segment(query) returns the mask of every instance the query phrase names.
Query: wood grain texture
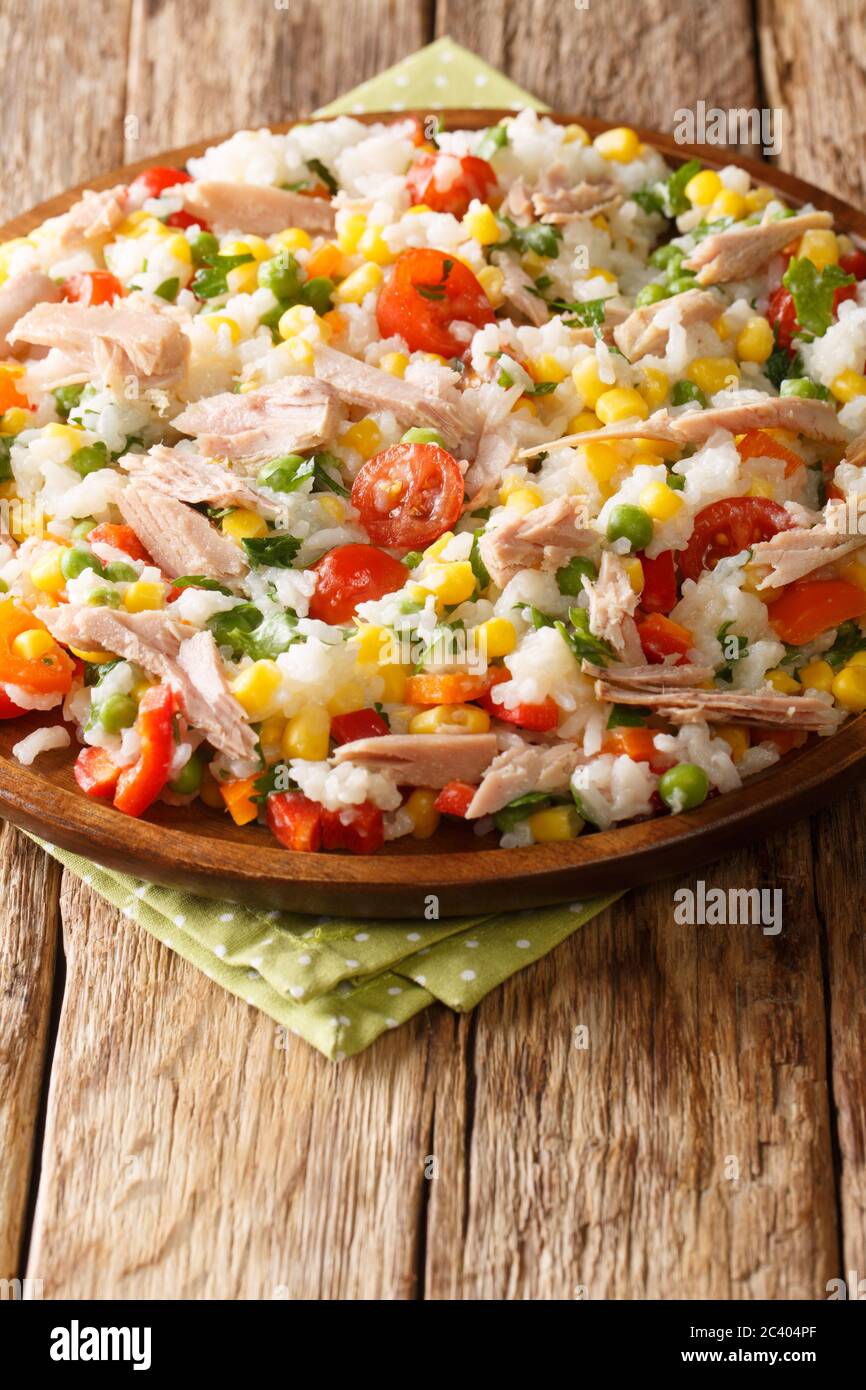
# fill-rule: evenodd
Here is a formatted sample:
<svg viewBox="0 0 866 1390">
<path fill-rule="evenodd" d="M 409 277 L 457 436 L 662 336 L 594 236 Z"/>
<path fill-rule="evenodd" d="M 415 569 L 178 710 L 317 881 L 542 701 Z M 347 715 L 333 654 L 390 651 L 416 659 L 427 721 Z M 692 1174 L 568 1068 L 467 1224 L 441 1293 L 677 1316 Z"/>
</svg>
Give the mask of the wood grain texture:
<svg viewBox="0 0 866 1390">
<path fill-rule="evenodd" d="M 0 1280 L 18 1276 L 20 1249 L 26 1217 L 30 1175 L 36 1159 L 37 1126 L 47 1058 L 46 1053 L 55 964 L 57 903 L 60 869 L 28 839 L 7 825 L 0 832 Z"/>
</svg>

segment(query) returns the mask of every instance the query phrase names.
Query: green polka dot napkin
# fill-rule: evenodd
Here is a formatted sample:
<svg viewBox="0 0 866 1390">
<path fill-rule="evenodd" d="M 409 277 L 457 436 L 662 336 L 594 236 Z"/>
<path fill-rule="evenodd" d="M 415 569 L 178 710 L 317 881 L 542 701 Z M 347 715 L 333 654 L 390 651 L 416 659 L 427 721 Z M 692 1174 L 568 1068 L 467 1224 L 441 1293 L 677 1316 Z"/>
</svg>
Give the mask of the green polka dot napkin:
<svg viewBox="0 0 866 1390">
<path fill-rule="evenodd" d="M 354 1055 L 437 1000 L 457 1011 L 471 1010 L 487 992 L 547 953 L 620 895 L 525 912 L 430 922 L 415 920 L 373 922 L 311 917 L 299 913 L 251 911 L 232 902 L 219 903 L 122 875 L 39 841 L 48 852 L 129 918 L 229 991 L 265 1012 L 289 1033 L 303 1038 L 333 1061 Z M 372 110 L 458 106 L 516 107 L 541 104 L 450 39 L 444 37 L 315 114 L 323 115 Z"/>
</svg>

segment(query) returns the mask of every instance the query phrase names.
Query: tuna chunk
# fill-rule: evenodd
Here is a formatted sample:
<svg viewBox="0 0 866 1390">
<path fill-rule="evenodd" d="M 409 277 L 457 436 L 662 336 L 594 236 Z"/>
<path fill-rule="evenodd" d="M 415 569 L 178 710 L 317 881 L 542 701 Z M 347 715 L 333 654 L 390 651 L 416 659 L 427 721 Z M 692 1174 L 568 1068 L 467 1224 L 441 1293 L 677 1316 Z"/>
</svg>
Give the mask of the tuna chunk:
<svg viewBox="0 0 866 1390">
<path fill-rule="evenodd" d="M 180 433 L 196 435 L 203 454 L 232 459 L 271 457 L 276 455 L 319 446 L 335 433 L 340 416 L 335 392 L 326 383 L 302 376 L 290 376 L 248 393 L 225 392 L 191 403 L 171 423 Z"/>
<path fill-rule="evenodd" d="M 505 470 L 514 459 L 516 447 L 510 427 L 505 424 L 485 429 L 481 433 L 476 449 L 475 456 L 468 469 L 464 480 L 466 492 L 470 499 L 469 507 L 480 505 L 500 481 Z"/>
<path fill-rule="evenodd" d="M 836 562 L 866 545 L 866 536 L 849 537 L 821 525 L 809 528 L 796 528 L 779 532 L 768 541 L 752 545 L 750 565 L 770 567 L 769 573 L 757 584 L 759 589 L 785 585 Z"/>
<path fill-rule="evenodd" d="M 390 774 L 396 784 L 440 788 L 454 779 L 476 784 L 496 753 L 496 738 L 494 734 L 443 734 L 405 735 L 396 734 L 362 739 L 342 745 L 333 756 L 336 763 L 351 762 L 360 764 L 370 771 Z"/>
<path fill-rule="evenodd" d="M 191 574 L 201 574 L 220 579 L 238 577 L 247 567 L 243 552 L 226 536 L 217 531 L 205 516 L 171 497 L 157 491 L 141 479 L 129 483 L 120 493 L 118 503 L 123 516 L 164 574 L 171 578 Z"/>
<path fill-rule="evenodd" d="M 79 607 L 70 604 L 38 610 L 42 620 L 57 641 L 74 646 L 111 652 L 141 667 L 145 672 L 170 685 L 177 693 L 190 726 L 206 734 L 213 746 L 231 757 L 248 758 L 254 755 L 256 738 L 241 707 L 228 690 L 213 635 L 206 631 L 189 635 L 191 629 L 173 619 L 168 611 L 148 611 L 136 614 L 100 607 Z"/>
<path fill-rule="evenodd" d="M 474 819 L 494 813 L 520 796 L 532 791 L 555 793 L 566 791 L 575 768 L 586 760 L 579 746 L 573 743 L 564 743 L 552 745 L 533 745 L 520 742 L 508 747 L 497 755 L 490 764 L 466 812 L 467 819 Z"/>
<path fill-rule="evenodd" d="M 697 283 L 703 285 L 747 280 L 763 269 L 773 256 L 799 239 L 806 230 L 831 227 L 833 220 L 830 212 L 814 211 L 751 226 L 735 226 L 725 231 L 705 237 L 682 264 L 685 268 L 698 272 Z"/>
<path fill-rule="evenodd" d="M 589 600 L 589 629 L 592 634 L 605 641 L 622 657 L 639 661 L 643 653 L 632 616 L 638 606 L 638 596 L 633 589 L 620 558 L 612 552 L 606 550 L 602 556 L 598 576 L 594 582 L 583 581 Z"/>
<path fill-rule="evenodd" d="M 866 431 L 850 441 L 846 448 L 845 452 L 844 461 L 861 467 L 866 461 Z"/>
<path fill-rule="evenodd" d="M 316 352 L 314 366 L 316 377 L 331 387 L 343 401 L 370 410 L 390 410 L 402 423 L 432 425 L 452 440 L 460 437 L 462 427 L 456 404 L 425 393 L 420 387 L 363 362 L 349 355 L 327 347 L 320 347 Z"/>
<path fill-rule="evenodd" d="M 615 343 L 631 363 L 646 355 L 660 355 L 664 352 L 670 330 L 670 324 L 662 325 L 657 322 L 660 314 L 665 318 L 678 314 L 678 322 L 687 328 L 699 323 L 709 323 L 718 318 L 723 306 L 718 296 L 711 292 L 694 289 L 670 299 L 636 309 L 613 332 Z"/>
<path fill-rule="evenodd" d="M 661 693 L 678 689 L 699 686 L 712 679 L 714 673 L 712 667 L 686 663 L 682 665 L 647 664 L 628 666 L 615 664 L 608 667 L 601 667 L 585 659 L 581 667 L 583 673 L 593 678 L 607 681 L 612 685 Z"/>
<path fill-rule="evenodd" d="M 531 324 L 537 327 L 547 322 L 550 317 L 550 311 L 545 301 L 535 287 L 532 280 L 513 257 L 503 252 L 494 252 L 491 258 L 494 264 L 503 272 L 504 280 L 502 293 L 508 305 Z"/>
<path fill-rule="evenodd" d="M 183 185 L 178 191 L 183 195 L 186 212 L 209 224 L 228 230 L 236 230 L 266 237 L 290 227 L 300 227 L 310 233 L 330 234 L 335 228 L 335 212 L 328 200 L 270 186 L 251 183 L 199 181 Z"/>
<path fill-rule="evenodd" d="M 582 180 L 576 185 L 572 186 L 564 166 L 556 163 L 545 172 L 532 196 L 532 204 L 535 214 L 544 224 L 561 225 L 580 218 L 589 218 L 615 209 L 623 200 L 622 190 L 616 182 L 604 179 L 597 181 Z"/>
<path fill-rule="evenodd" d="M 523 227 L 529 226 L 534 219 L 534 208 L 523 178 L 519 176 L 512 184 L 501 206 L 500 210 L 503 215 L 508 217 L 517 225 Z"/>
<path fill-rule="evenodd" d="M 61 220 L 59 231 L 59 245 L 62 250 L 71 251 L 85 246 L 93 238 L 112 234 L 127 215 L 126 199 L 127 185 L 119 184 L 110 189 L 98 191 L 87 190 L 78 202 L 71 207 Z"/>
<path fill-rule="evenodd" d="M 791 697 L 772 691 L 750 692 L 673 688 L 658 690 L 626 684 L 617 685 L 614 671 L 595 682 L 595 693 L 599 700 L 651 708 L 655 714 L 677 725 L 706 721 L 725 723 L 733 721 L 758 726 L 788 726 L 803 730 L 828 733 L 835 730 L 844 715 L 816 697 L 806 696 Z"/>
<path fill-rule="evenodd" d="M 126 454 L 118 462 L 132 476 L 143 481 L 154 491 L 181 502 L 190 504 L 207 503 L 217 507 L 231 506 L 249 508 L 267 516 L 277 516 L 281 510 L 259 490 L 220 464 L 183 449 L 156 445 L 146 454 Z"/>
<path fill-rule="evenodd" d="M 495 529 L 485 532 L 480 539 L 480 552 L 485 565 L 495 583 L 502 589 L 522 569 L 535 569 L 553 571 L 563 566 L 576 554 L 585 553 L 597 543 L 598 538 L 595 532 L 580 525 L 579 516 L 583 500 L 574 497 L 560 497 L 523 516 L 508 516 Z"/>
<path fill-rule="evenodd" d="M 0 358 L 6 358 L 11 355 L 12 350 L 7 338 L 14 326 L 38 304 L 59 302 L 62 297 L 60 289 L 51 278 L 39 271 L 27 271 L 7 279 L 0 288 Z"/>
<path fill-rule="evenodd" d="M 184 373 L 189 352 L 189 341 L 176 322 L 154 309 L 120 302 L 110 305 L 87 306 L 76 303 L 39 303 L 20 319 L 9 336 L 9 342 L 59 348 L 70 364 L 87 378 L 96 375 L 106 380 L 131 377 L 137 378 L 142 387 L 166 386 L 177 381 Z"/>
</svg>

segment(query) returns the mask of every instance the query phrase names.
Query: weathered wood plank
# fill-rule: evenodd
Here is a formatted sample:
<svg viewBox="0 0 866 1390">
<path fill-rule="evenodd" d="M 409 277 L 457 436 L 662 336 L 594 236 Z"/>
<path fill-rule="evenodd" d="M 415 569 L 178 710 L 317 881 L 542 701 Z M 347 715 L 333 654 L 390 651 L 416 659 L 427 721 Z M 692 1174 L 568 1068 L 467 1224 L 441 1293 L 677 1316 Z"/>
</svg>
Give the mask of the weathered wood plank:
<svg viewBox="0 0 866 1390">
<path fill-rule="evenodd" d="M 57 933 L 57 902 L 61 871 L 40 849 L 8 824 L 0 829 L 0 1279 L 20 1277 L 19 1257 L 27 1210 L 29 1185 L 34 1159 L 51 1007 Z"/>
</svg>

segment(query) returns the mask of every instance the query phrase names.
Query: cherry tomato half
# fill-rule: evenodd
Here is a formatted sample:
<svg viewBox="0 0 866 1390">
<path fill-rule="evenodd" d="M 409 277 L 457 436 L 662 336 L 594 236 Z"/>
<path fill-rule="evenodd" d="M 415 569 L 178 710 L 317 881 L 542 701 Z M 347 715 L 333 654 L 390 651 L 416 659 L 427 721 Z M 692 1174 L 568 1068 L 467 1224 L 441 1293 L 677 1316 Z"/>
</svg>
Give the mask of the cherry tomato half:
<svg viewBox="0 0 866 1390">
<path fill-rule="evenodd" d="M 687 547 L 680 555 L 680 568 L 686 578 L 697 580 L 704 569 L 711 569 L 723 557 L 736 554 L 757 542 L 768 540 L 779 531 L 790 529 L 794 523 L 784 507 L 770 499 L 741 497 L 720 500 L 702 509 L 695 518 L 694 529 Z"/>
<path fill-rule="evenodd" d="M 121 282 L 110 272 L 102 270 L 80 272 L 68 278 L 62 286 L 62 293 L 65 300 L 91 307 L 104 304 L 111 304 L 115 299 L 123 296 L 124 292 Z"/>
<path fill-rule="evenodd" d="M 644 583 L 640 598 L 641 607 L 648 613 L 656 612 L 668 614 L 677 602 L 677 584 L 672 551 L 664 551 L 652 560 L 643 552 L 638 553 L 644 576 Z"/>
<path fill-rule="evenodd" d="M 414 204 L 424 204 L 435 212 L 450 213 L 459 219 L 466 212 L 472 199 L 486 201 L 489 190 L 497 185 L 497 176 L 488 162 L 475 156 L 459 156 L 442 152 L 422 153 L 412 164 L 407 175 L 407 187 Z"/>
<path fill-rule="evenodd" d="M 840 580 L 812 580 L 792 584 L 768 609 L 769 622 L 784 643 L 799 646 L 811 642 L 824 632 L 848 620 L 861 617 L 866 611 L 866 592 L 854 585 Z"/>
<path fill-rule="evenodd" d="M 165 225 L 180 230 L 185 230 L 193 226 L 198 226 L 202 232 L 210 232 L 211 227 L 204 219 L 192 215 L 184 210 L 180 210 L 165 217 Z"/>
<path fill-rule="evenodd" d="M 866 252 L 855 247 L 852 251 L 839 256 L 839 266 L 845 273 L 854 275 L 858 281 L 866 278 Z"/>
<path fill-rule="evenodd" d="M 425 548 L 451 527 L 461 515 L 464 494 L 463 477 L 452 455 L 436 444 L 428 443 L 417 444 L 405 443 L 390 447 L 371 458 L 358 471 L 352 489 L 352 503 L 360 513 L 362 523 L 375 544 L 406 550 Z"/>
<path fill-rule="evenodd" d="M 377 320 L 382 337 L 402 336 L 412 351 L 428 351 L 447 357 L 461 357 L 467 349 L 468 337 L 452 331 L 452 324 L 459 322 L 478 328 L 494 321 L 495 316 L 482 287 L 472 272 L 462 263 L 438 250 L 427 248 L 412 248 L 398 255 L 391 280 L 381 290 L 377 305 Z"/>
<path fill-rule="evenodd" d="M 786 349 L 791 349 L 793 337 L 800 331 L 800 327 L 793 298 L 789 290 L 781 284 L 769 296 L 767 318 L 775 330 L 776 340 L 779 346 Z"/>
<path fill-rule="evenodd" d="M 678 661 L 674 664 L 681 664 L 689 651 L 694 645 L 694 637 L 690 630 L 659 612 L 655 612 L 638 618 L 637 624 L 639 637 L 644 654 L 649 663 L 661 664 L 667 656 L 677 655 Z"/>
<path fill-rule="evenodd" d="M 411 573 L 405 566 L 373 545 L 349 544 L 332 549 L 313 567 L 318 576 L 316 590 L 310 602 L 309 612 L 312 618 L 335 625 L 351 623 L 357 604 L 380 598 L 402 587 Z"/>
<path fill-rule="evenodd" d="M 129 186 L 128 197 L 132 204 L 140 206 L 146 199 L 159 197 L 165 189 L 170 188 L 178 184 L 192 181 L 192 176 L 182 169 L 163 166 L 155 166 L 141 172 Z"/>
</svg>

